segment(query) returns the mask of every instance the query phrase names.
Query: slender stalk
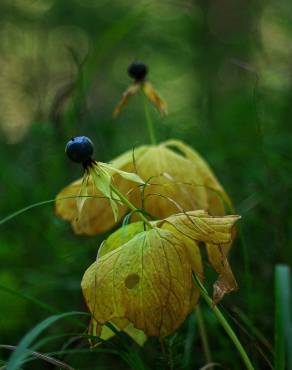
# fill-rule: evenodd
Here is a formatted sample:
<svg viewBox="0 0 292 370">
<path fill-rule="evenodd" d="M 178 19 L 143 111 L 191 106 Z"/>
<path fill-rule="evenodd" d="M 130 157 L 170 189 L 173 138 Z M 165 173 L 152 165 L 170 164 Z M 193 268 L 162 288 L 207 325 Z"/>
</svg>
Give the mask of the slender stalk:
<svg viewBox="0 0 292 370">
<path fill-rule="evenodd" d="M 144 108 L 147 125 L 150 141 L 152 145 L 156 145 L 157 142 L 155 133 L 153 121 L 152 122 L 151 116 L 149 110 L 148 102 L 146 97 L 144 97 Z"/>
<path fill-rule="evenodd" d="M 55 201 L 55 199 L 50 199 L 52 200 L 43 201 L 32 204 L 17 211 L 5 217 L 0 220 L 0 225 L 1 225 L 19 215 L 27 211 L 36 207 L 52 203 L 56 202 Z"/>
<path fill-rule="evenodd" d="M 239 340 L 237 336 L 217 306 L 215 306 L 213 301 L 209 296 L 206 290 L 199 279 L 194 273 L 193 275 L 195 284 L 199 289 L 203 298 L 208 305 L 212 310 L 220 323 L 230 338 L 237 349 L 244 363 L 245 363 L 246 369 L 251 370 L 255 370 L 245 350 Z"/>
<path fill-rule="evenodd" d="M 200 305 L 197 305 L 195 311 L 197 319 L 198 325 L 199 330 L 202 342 L 204 354 L 206 359 L 207 363 L 211 363 L 212 361 L 211 353 L 209 343 L 205 325 L 203 317 L 201 310 Z M 212 369 L 213 367 L 209 368 Z"/>
<path fill-rule="evenodd" d="M 113 185 L 111 185 L 111 190 L 119 197 L 120 201 L 129 207 L 132 211 L 137 212 L 138 210 L 138 213 L 141 219 L 151 228 L 153 228 L 153 226 L 151 224 L 139 209 L 136 208 L 117 188 Z"/>
</svg>

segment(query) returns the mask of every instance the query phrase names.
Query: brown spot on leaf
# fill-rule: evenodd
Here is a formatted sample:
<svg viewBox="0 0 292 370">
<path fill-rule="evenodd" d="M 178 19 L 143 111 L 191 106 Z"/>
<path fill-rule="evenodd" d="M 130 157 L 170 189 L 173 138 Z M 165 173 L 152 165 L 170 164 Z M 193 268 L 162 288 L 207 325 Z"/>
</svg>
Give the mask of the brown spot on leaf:
<svg viewBox="0 0 292 370">
<path fill-rule="evenodd" d="M 138 283 L 139 283 L 140 279 L 139 275 L 137 274 L 131 274 L 127 276 L 125 280 L 125 285 L 128 289 L 132 289 L 135 288 Z"/>
</svg>

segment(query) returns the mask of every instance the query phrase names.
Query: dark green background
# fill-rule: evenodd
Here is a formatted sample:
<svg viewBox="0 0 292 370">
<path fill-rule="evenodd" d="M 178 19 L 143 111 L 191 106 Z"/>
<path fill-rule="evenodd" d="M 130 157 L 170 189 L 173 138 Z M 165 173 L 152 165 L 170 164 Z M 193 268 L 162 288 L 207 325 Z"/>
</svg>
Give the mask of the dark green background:
<svg viewBox="0 0 292 370">
<path fill-rule="evenodd" d="M 225 311 L 259 370 L 269 368 L 259 351 L 251 329 L 242 330 L 233 309 L 240 309 L 263 334 L 269 342 L 273 342 L 274 317 L 273 276 L 275 264 L 291 262 L 292 229 L 291 224 L 292 140 L 291 119 L 292 108 L 291 61 L 292 11 L 288 1 L 200 0 L 190 1 L 28 0 L 2 0 L 0 6 L 0 211 L 1 218 L 29 204 L 54 198 L 60 189 L 83 173 L 80 168 L 69 162 L 64 154 L 64 145 L 70 137 L 81 134 L 90 136 L 95 143 L 97 160 L 107 161 L 132 146 L 149 142 L 146 126 L 142 96 L 135 96 L 117 121 L 112 120 L 111 113 L 122 92 L 131 82 L 126 72 L 128 64 L 135 59 L 144 60 L 150 68 L 149 78 L 168 103 L 170 115 L 162 120 L 152 107 L 151 112 L 159 140 L 178 138 L 191 145 L 206 158 L 232 199 L 237 212 L 241 215 L 240 228 L 244 239 L 236 242 L 231 254 L 231 263 L 240 287 L 239 291 L 224 299 Z M 95 257 L 101 237 L 82 237 L 73 235 L 70 225 L 56 218 L 51 204 L 31 210 L 0 226 L 0 343 L 16 345 L 24 334 L 50 313 L 36 304 L 6 291 L 4 287 L 32 296 L 55 307 L 58 311 L 85 310 L 79 283 L 85 270 Z M 236 351 L 208 309 L 203 307 L 213 360 L 231 369 L 238 369 L 242 366 Z M 183 365 L 184 339 L 192 323 L 188 322 L 168 344 L 173 347 L 175 368 L 196 369 L 206 364 L 195 323 L 190 365 Z M 71 355 L 63 360 L 80 369 L 128 368 L 118 359 L 108 354 Z M 169 368 L 162 360 L 159 343 L 152 339 L 140 353 L 149 368 Z M 60 322 L 47 331 L 46 335 L 77 331 L 70 323 Z M 39 350 L 43 352 L 60 349 L 67 338 L 45 345 Z M 44 362 L 38 362 L 28 368 L 39 369 L 54 368 Z M 260 343 L 266 356 L 271 360 L 271 353 Z M 9 352 L 2 350 L 2 358 L 6 359 Z"/>
</svg>

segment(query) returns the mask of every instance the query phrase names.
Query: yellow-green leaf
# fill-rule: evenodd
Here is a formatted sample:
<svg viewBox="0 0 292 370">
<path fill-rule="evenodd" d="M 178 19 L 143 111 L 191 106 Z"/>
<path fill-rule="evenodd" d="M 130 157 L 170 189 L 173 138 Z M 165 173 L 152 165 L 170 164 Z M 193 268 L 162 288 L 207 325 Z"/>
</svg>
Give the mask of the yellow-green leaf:
<svg viewBox="0 0 292 370">
<path fill-rule="evenodd" d="M 101 327 L 107 322 L 112 322 L 116 324 L 116 320 L 124 319 L 129 321 L 137 329 L 141 330 L 148 336 L 158 336 L 163 337 L 169 335 L 179 327 L 193 307 L 194 285 L 192 280 L 191 265 L 188 253 L 183 242 L 168 230 L 154 228 L 140 233 L 119 248 L 115 249 L 99 258 L 85 273 L 82 282 L 83 293 L 89 309 L 99 326 L 97 333 L 101 331 Z"/>
</svg>

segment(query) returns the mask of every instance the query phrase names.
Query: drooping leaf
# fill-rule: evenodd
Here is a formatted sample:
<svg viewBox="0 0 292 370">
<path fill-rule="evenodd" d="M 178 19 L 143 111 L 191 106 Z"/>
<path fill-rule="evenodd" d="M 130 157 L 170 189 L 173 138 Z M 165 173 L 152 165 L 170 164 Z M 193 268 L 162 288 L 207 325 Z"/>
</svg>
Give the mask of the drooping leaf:
<svg viewBox="0 0 292 370">
<path fill-rule="evenodd" d="M 227 257 L 227 253 L 233 239 L 233 228 L 235 223 L 240 217 L 235 215 L 220 217 L 215 217 L 209 216 L 207 212 L 203 211 L 191 211 L 189 212 L 183 213 L 171 216 L 164 220 L 156 222 L 156 225 L 163 228 L 170 224 L 177 232 L 177 236 L 181 235 L 182 238 L 187 237 L 195 241 L 204 242 L 206 246 L 209 261 L 212 266 L 219 276 L 214 285 L 213 298 L 215 303 L 220 301 L 225 294 L 237 289 L 237 284 L 229 264 Z"/>
<path fill-rule="evenodd" d="M 216 215 L 225 215 L 225 206 L 232 210 L 232 205 L 230 199 L 225 191 L 214 174 L 207 162 L 202 158 L 200 154 L 190 147 L 181 141 L 172 139 L 165 142 L 164 144 L 168 147 L 173 147 L 177 149 L 188 159 L 196 166 L 196 172 L 197 176 L 201 179 L 202 183 L 206 190 L 208 198 L 208 210 L 211 214 Z"/>
<path fill-rule="evenodd" d="M 131 85 L 130 85 L 122 95 L 121 99 L 118 103 L 114 110 L 113 115 L 114 118 L 117 118 L 121 112 L 121 111 L 127 104 L 130 97 L 134 95 L 140 90 L 141 86 L 139 83 L 135 83 Z"/>
<path fill-rule="evenodd" d="M 172 214 L 175 214 L 183 210 L 204 209 L 208 209 L 206 191 L 202 185 L 200 177 L 196 176 L 196 168 L 190 161 L 161 144 L 156 146 L 151 146 L 136 159 L 136 166 L 138 175 L 149 185 L 145 187 L 144 196 L 144 209 L 157 218 L 162 219 Z M 130 199 L 136 206 L 141 208 L 142 204 L 140 192 L 134 191 L 130 193 Z"/>
<path fill-rule="evenodd" d="M 83 293 L 89 309 L 99 326 L 99 333 L 103 324 L 107 322 L 112 322 L 123 329 L 119 320 L 128 320 L 137 329 L 141 330 L 148 336 L 157 336 L 164 337 L 177 329 L 193 307 L 194 287 L 192 280 L 191 265 L 188 253 L 182 241 L 169 231 L 156 228 L 139 233 L 126 243 L 97 259 L 85 273 L 82 282 Z"/>
<path fill-rule="evenodd" d="M 164 116 L 168 114 L 168 110 L 166 102 L 160 97 L 157 91 L 156 91 L 151 83 L 147 81 L 146 81 L 142 83 L 142 90 L 146 96 L 154 105 L 158 110 L 162 116 Z"/>
</svg>

